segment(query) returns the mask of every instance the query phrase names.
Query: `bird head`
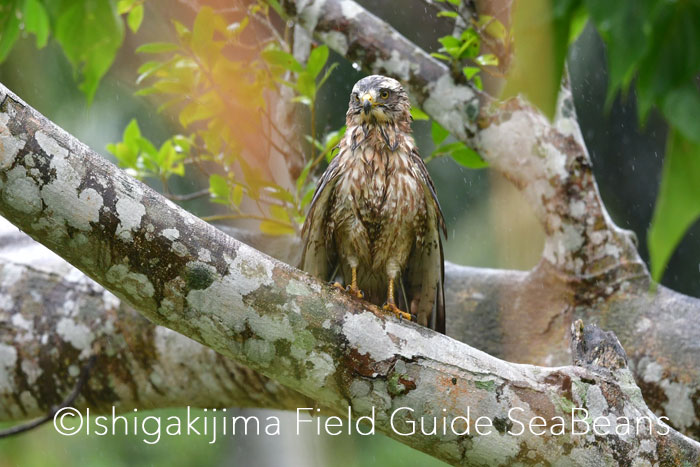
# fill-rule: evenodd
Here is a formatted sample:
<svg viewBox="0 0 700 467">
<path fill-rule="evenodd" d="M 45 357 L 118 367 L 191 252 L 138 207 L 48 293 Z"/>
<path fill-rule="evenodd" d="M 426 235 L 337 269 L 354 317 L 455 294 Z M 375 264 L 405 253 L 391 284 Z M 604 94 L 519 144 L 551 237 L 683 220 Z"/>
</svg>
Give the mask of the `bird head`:
<svg viewBox="0 0 700 467">
<path fill-rule="evenodd" d="M 359 80 L 354 86 L 351 94 L 348 112 L 348 116 L 357 123 L 363 122 L 376 123 L 395 122 L 410 119 L 410 102 L 406 93 L 398 81 L 391 78 L 379 75 L 372 75 Z"/>
</svg>

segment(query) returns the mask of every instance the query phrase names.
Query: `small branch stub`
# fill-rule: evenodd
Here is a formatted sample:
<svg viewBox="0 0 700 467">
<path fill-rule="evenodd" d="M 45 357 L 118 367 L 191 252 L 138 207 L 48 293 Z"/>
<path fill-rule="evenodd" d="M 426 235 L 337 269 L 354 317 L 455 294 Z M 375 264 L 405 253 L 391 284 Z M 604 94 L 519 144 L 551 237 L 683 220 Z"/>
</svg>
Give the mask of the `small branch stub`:
<svg viewBox="0 0 700 467">
<path fill-rule="evenodd" d="M 579 319 L 573 322 L 571 328 L 572 337 L 571 340 L 571 348 L 574 365 L 596 369 L 605 369 L 613 371 L 621 369 L 626 369 L 628 364 L 627 356 L 614 332 L 610 331 L 604 331 L 595 325 L 590 324 L 584 326 L 583 321 Z"/>
</svg>

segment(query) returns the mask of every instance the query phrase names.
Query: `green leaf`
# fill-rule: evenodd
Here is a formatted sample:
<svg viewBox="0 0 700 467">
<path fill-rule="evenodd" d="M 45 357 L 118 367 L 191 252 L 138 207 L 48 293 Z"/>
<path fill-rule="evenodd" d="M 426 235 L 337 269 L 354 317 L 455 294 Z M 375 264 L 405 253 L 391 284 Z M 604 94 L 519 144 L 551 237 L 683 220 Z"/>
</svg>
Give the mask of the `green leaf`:
<svg viewBox="0 0 700 467">
<path fill-rule="evenodd" d="M 292 204 L 296 201 L 293 193 L 286 189 L 278 185 L 267 182 L 263 182 L 266 187 L 266 193 L 272 197 L 281 201 Z"/>
<path fill-rule="evenodd" d="M 0 62 L 4 61 L 12 48 L 19 34 L 20 28 L 20 20 L 17 13 L 15 2 L 12 1 L 4 5 L 0 5 Z"/>
<path fill-rule="evenodd" d="M 463 43 L 460 40 L 452 36 L 444 36 L 437 39 L 443 46 L 444 51 L 445 51 L 454 58 L 458 58 L 459 49 Z"/>
<path fill-rule="evenodd" d="M 486 54 L 476 57 L 474 61 L 481 66 L 497 66 L 499 62 L 497 57 L 493 54 Z"/>
<path fill-rule="evenodd" d="M 289 213 L 285 207 L 275 205 L 271 205 L 269 209 L 271 214 L 273 218 L 282 222 L 286 223 L 290 222 Z"/>
<path fill-rule="evenodd" d="M 412 116 L 413 120 L 429 120 L 430 118 L 424 111 L 417 107 L 413 106 L 412 106 L 410 111 Z"/>
<path fill-rule="evenodd" d="M 266 0 L 266 4 L 267 2 L 279 16 L 281 17 L 285 16 L 282 8 L 278 0 Z"/>
<path fill-rule="evenodd" d="M 326 162 L 330 163 L 333 159 L 340 152 L 338 148 L 334 148 L 334 149 L 326 153 L 326 158 L 325 156 Z"/>
<path fill-rule="evenodd" d="M 468 80 L 471 80 L 474 76 L 475 75 L 481 71 L 480 68 L 476 67 L 467 66 L 462 69 L 465 76 Z"/>
<path fill-rule="evenodd" d="M 688 229 L 700 216 L 700 145 L 687 140 L 682 133 L 674 129 L 670 129 L 659 195 L 656 204 L 648 238 L 648 245 L 650 256 L 652 277 L 658 282 L 661 278 L 672 253 L 675 249 Z"/>
<path fill-rule="evenodd" d="M 161 172 L 166 172 L 170 169 L 170 164 L 174 158 L 175 151 L 170 140 L 164 142 L 157 154 L 156 161 Z"/>
<path fill-rule="evenodd" d="M 180 112 L 179 117 L 180 122 L 183 127 L 186 128 L 191 124 L 195 122 L 208 119 L 217 114 L 220 110 L 217 105 L 199 102 L 200 101 L 194 101 L 185 106 Z"/>
<path fill-rule="evenodd" d="M 344 136 L 346 132 L 346 126 L 344 125 L 337 130 L 338 131 L 333 131 L 327 134 L 324 139 L 324 149 L 323 149 L 326 154 L 325 158 L 327 162 L 331 161 L 334 155 L 334 150 Z"/>
<path fill-rule="evenodd" d="M 461 149 L 465 143 L 458 142 L 453 142 L 444 144 L 439 146 L 433 151 L 433 155 L 444 155 L 449 154 L 454 151 Z"/>
<path fill-rule="evenodd" d="M 115 156 L 120 166 L 124 168 L 128 168 L 138 170 L 139 153 L 140 153 L 139 141 L 141 134 L 136 120 L 132 119 L 123 132 L 122 142 L 115 144 L 107 144 L 107 150 Z"/>
<path fill-rule="evenodd" d="M 442 11 L 437 14 L 437 17 L 441 17 L 458 18 L 458 13 L 450 11 Z"/>
<path fill-rule="evenodd" d="M 317 90 L 320 89 L 330 76 L 333 71 L 338 65 L 339 67 L 339 63 L 335 62 L 337 63 L 332 63 L 327 69 L 324 75 L 318 83 L 316 87 Z"/>
<path fill-rule="evenodd" d="M 244 193 L 244 189 L 242 185 L 238 184 L 236 184 L 233 189 L 233 192 L 231 198 L 231 202 L 235 205 L 233 206 L 239 207 L 243 199 Z"/>
<path fill-rule="evenodd" d="M 216 174 L 211 174 L 209 180 L 209 191 L 212 196 L 224 200 L 228 200 L 229 196 L 229 187 L 227 179 L 220 175 Z"/>
<path fill-rule="evenodd" d="M 223 34 L 226 34 L 226 24 L 222 17 L 214 12 L 210 6 L 202 6 L 199 10 L 194 23 L 192 31 L 191 42 L 192 51 L 206 64 L 212 64 L 220 53 L 223 43 L 218 43 L 214 40 L 214 36 L 217 31 Z"/>
<path fill-rule="evenodd" d="M 657 2 L 656 0 L 585 0 L 585 4 L 592 20 L 605 41 L 606 45 L 609 78 L 606 105 L 608 109 L 619 88 L 626 89 L 632 79 L 638 63 L 648 50 L 651 38 L 651 25 L 652 13 Z"/>
<path fill-rule="evenodd" d="M 141 136 L 140 128 L 136 119 L 132 119 L 129 123 L 125 129 L 123 136 L 124 143 L 133 148 L 137 148 L 138 144 L 138 140 Z"/>
<path fill-rule="evenodd" d="M 314 79 L 307 72 L 299 73 L 295 87 L 298 93 L 309 98 L 311 101 L 315 100 L 316 89 L 316 84 Z"/>
<path fill-rule="evenodd" d="M 113 2 L 105 0 L 82 0 L 71 4 L 61 12 L 56 21 L 55 36 L 73 67 L 76 74 L 82 77 L 79 88 L 85 95 L 90 104 L 97 89 L 99 82 L 111 65 L 123 41 L 124 35 L 124 25 Z"/>
<path fill-rule="evenodd" d="M 159 70 L 171 64 L 171 61 L 162 62 L 153 60 L 155 61 L 149 61 L 143 64 L 138 68 L 137 73 L 139 73 L 136 82 L 137 86 L 139 84 Z"/>
<path fill-rule="evenodd" d="M 142 22 L 144 14 L 144 8 L 142 4 L 139 4 L 130 11 L 127 18 L 127 22 L 130 29 L 135 33 L 138 31 Z"/>
<path fill-rule="evenodd" d="M 311 166 L 313 163 L 313 161 L 309 161 L 305 166 L 297 179 L 296 183 L 296 187 L 297 193 L 300 193 L 306 182 Z"/>
<path fill-rule="evenodd" d="M 504 25 L 500 21 L 489 15 L 481 15 L 478 20 L 477 24 L 479 28 L 483 28 L 487 34 L 503 43 L 504 43 L 507 37 L 507 31 Z"/>
<path fill-rule="evenodd" d="M 685 138 L 700 144 L 700 92 L 691 82 L 683 86 L 675 89 L 668 93 L 663 102 L 662 110 L 664 115 L 673 126 L 678 130 L 682 132 Z"/>
<path fill-rule="evenodd" d="M 475 169 L 479 169 L 483 168 L 488 167 L 488 164 L 481 158 L 477 152 L 463 144 L 462 143 L 462 147 L 454 150 L 450 153 L 451 157 L 459 164 L 468 168 Z"/>
<path fill-rule="evenodd" d="M 437 146 L 441 144 L 449 135 L 449 132 L 437 122 L 433 120 L 431 128 L 431 134 L 434 145 Z"/>
<path fill-rule="evenodd" d="M 38 0 L 25 0 L 24 9 L 24 22 L 27 32 L 34 33 L 36 37 L 36 48 L 42 48 L 47 44 L 50 28 L 48 13 L 42 3 Z"/>
<path fill-rule="evenodd" d="M 117 9 L 119 14 L 124 14 L 129 12 L 133 7 L 137 0 L 119 0 L 117 4 Z"/>
<path fill-rule="evenodd" d="M 139 149 L 152 159 L 156 159 L 158 152 L 155 147 L 148 139 L 141 136 L 136 139 L 137 144 Z"/>
<path fill-rule="evenodd" d="M 136 53 L 143 53 L 154 54 L 172 52 L 177 50 L 180 48 L 177 44 L 165 42 L 155 42 L 142 45 L 136 49 Z"/>
<path fill-rule="evenodd" d="M 172 20 L 173 24 L 175 28 L 178 38 L 185 43 L 189 43 L 189 39 L 191 36 L 191 31 L 183 24 L 176 20 Z"/>
<path fill-rule="evenodd" d="M 441 60 L 450 61 L 450 57 L 446 55 L 434 52 L 430 54 L 432 57 L 437 58 Z"/>
<path fill-rule="evenodd" d="M 336 146 L 340 141 L 345 134 L 346 130 L 346 126 L 344 125 L 337 130 L 329 132 L 324 138 L 323 149 L 328 150 Z"/>
<path fill-rule="evenodd" d="M 310 135 L 304 135 L 305 140 L 310 144 L 314 145 L 318 150 L 322 151 L 324 148 L 322 144 L 317 140 L 313 139 Z"/>
<path fill-rule="evenodd" d="M 278 236 L 281 235 L 292 235 L 296 233 L 294 229 L 291 225 L 287 226 L 277 222 L 269 221 L 262 221 L 260 224 L 260 228 L 261 232 L 265 234 Z"/>
<path fill-rule="evenodd" d="M 285 69 L 298 73 L 304 72 L 304 69 L 294 56 L 284 51 L 277 49 L 266 49 L 261 52 L 261 57 L 270 64 L 280 66 Z"/>
<path fill-rule="evenodd" d="M 653 37 L 648 53 L 640 63 L 638 77 L 636 81 L 637 99 L 640 122 L 644 122 L 649 111 L 654 105 L 660 105 L 666 94 L 675 88 L 684 86 L 690 81 L 696 78 L 700 69 L 700 49 L 695 45 L 700 44 L 700 6 L 699 2 L 684 1 L 665 4 L 660 10 L 653 25 Z"/>
<path fill-rule="evenodd" d="M 438 39 L 438 40 L 443 46 L 442 50 L 448 53 L 453 59 L 457 60 L 463 58 L 472 58 L 479 54 L 480 42 L 479 36 L 473 28 L 469 28 L 462 32 L 460 39 L 453 36 L 444 36 Z"/>
<path fill-rule="evenodd" d="M 313 103 L 312 101 L 309 97 L 305 96 L 297 96 L 293 98 L 292 97 L 291 102 L 300 103 L 307 106 L 311 107 Z"/>
<path fill-rule="evenodd" d="M 315 187 L 313 186 L 309 186 L 301 202 L 301 207 L 302 209 L 306 207 L 311 201 L 315 192 Z"/>
<path fill-rule="evenodd" d="M 329 48 L 325 45 L 317 47 L 312 50 L 307 61 L 306 69 L 310 76 L 315 79 L 322 70 L 327 61 L 329 54 Z"/>
<path fill-rule="evenodd" d="M 582 4 L 576 9 L 572 15 L 571 19 L 569 37 L 569 46 L 571 46 L 578 38 L 583 31 L 585 27 L 588 22 L 589 16 L 587 11 Z"/>
</svg>

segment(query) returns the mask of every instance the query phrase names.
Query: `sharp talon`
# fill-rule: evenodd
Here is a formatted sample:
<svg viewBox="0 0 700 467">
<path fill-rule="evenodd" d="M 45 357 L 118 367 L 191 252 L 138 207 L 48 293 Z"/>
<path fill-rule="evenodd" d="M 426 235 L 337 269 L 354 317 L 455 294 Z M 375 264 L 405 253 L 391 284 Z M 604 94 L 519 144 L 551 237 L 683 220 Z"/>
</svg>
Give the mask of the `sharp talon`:
<svg viewBox="0 0 700 467">
<path fill-rule="evenodd" d="M 345 289 L 348 293 L 356 298 L 363 299 L 364 297 L 364 293 L 358 288 L 351 285 L 349 285 Z"/>
<path fill-rule="evenodd" d="M 412 322 L 412 315 L 399 309 L 395 304 L 385 303 L 382 308 L 385 311 L 390 312 L 396 315 L 400 319 L 405 319 Z"/>
<path fill-rule="evenodd" d="M 341 290 L 343 290 L 345 289 L 342 284 L 341 284 L 338 282 L 330 282 L 329 284 L 332 286 Z"/>
</svg>

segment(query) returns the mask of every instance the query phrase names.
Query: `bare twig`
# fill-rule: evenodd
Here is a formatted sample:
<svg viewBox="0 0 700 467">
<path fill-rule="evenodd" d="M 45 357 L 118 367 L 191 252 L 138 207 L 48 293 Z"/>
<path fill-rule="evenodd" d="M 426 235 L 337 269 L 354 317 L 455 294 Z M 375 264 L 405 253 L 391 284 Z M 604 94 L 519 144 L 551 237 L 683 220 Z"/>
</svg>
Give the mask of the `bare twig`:
<svg viewBox="0 0 700 467">
<path fill-rule="evenodd" d="M 82 369 L 78 379 L 72 391 L 60 404 L 54 407 L 44 416 L 33 421 L 15 426 L 4 430 L 0 430 L 0 439 L 23 433 L 36 428 L 53 419 L 56 414 L 62 409 L 73 406 L 77 398 L 90 377 L 90 373 L 96 362 L 96 356 L 92 355 Z"/>
<path fill-rule="evenodd" d="M 200 198 L 209 196 L 210 192 L 208 188 L 191 193 L 187 194 L 163 194 L 167 198 L 171 200 L 180 202 L 189 201 Z"/>
</svg>

